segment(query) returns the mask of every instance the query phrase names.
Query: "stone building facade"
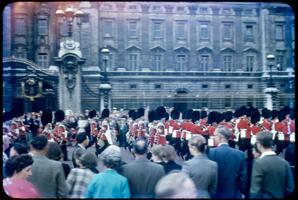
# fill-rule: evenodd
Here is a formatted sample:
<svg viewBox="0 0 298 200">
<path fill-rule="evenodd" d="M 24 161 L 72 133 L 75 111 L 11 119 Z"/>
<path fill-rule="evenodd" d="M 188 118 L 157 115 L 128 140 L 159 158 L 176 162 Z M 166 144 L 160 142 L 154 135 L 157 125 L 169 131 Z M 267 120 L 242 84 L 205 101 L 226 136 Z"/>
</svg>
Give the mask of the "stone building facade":
<svg viewBox="0 0 298 200">
<path fill-rule="evenodd" d="M 72 39 L 79 43 L 84 62 L 80 65 L 80 94 L 81 110 L 90 109 L 100 110 L 104 107 L 101 98 L 101 85 L 103 81 L 103 72 L 105 67 L 108 84 L 112 87 L 108 92 L 109 107 L 129 109 L 149 106 L 153 108 L 162 105 L 183 109 L 208 107 L 209 109 L 220 110 L 228 108 L 236 108 L 242 105 L 252 105 L 258 108 L 264 108 L 266 99 L 264 91 L 271 76 L 277 92 L 273 99 L 273 108 L 278 108 L 285 105 L 294 106 L 295 100 L 294 96 L 295 44 L 294 13 L 289 5 L 280 3 L 267 3 L 175 2 L 17 2 L 6 6 L 3 12 L 3 65 L 4 109 L 11 110 L 16 101 L 19 107 L 26 112 L 39 106 L 54 109 L 61 107 L 61 98 L 57 88 L 59 84 L 57 65 L 58 52 L 62 42 L 69 37 L 69 31 L 72 31 Z M 21 93 L 21 80 L 32 73 L 50 86 L 52 94 L 48 103 L 37 103 L 46 95 L 27 100 Z M 84 13 L 80 18 L 75 18 L 71 26 L 67 23 L 67 19 L 57 18 L 56 10 L 63 10 L 71 6 L 75 11 L 80 10 Z M 271 70 L 266 57 L 272 53 L 275 57 Z M 108 60 L 103 60 L 102 49 L 109 49 Z M 42 93 L 46 92 L 44 87 Z"/>
</svg>

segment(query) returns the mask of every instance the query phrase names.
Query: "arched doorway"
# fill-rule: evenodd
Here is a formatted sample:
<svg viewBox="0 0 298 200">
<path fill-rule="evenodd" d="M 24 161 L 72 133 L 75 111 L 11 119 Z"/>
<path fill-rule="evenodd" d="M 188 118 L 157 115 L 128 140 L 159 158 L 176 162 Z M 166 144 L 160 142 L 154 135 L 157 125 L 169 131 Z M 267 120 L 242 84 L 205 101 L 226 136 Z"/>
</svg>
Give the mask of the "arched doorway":
<svg viewBox="0 0 298 200">
<path fill-rule="evenodd" d="M 178 88 L 175 93 L 174 98 L 173 106 L 175 109 L 181 111 L 179 112 L 183 112 L 188 109 L 187 96 L 187 95 L 189 92 L 189 90 L 185 88 Z"/>
</svg>

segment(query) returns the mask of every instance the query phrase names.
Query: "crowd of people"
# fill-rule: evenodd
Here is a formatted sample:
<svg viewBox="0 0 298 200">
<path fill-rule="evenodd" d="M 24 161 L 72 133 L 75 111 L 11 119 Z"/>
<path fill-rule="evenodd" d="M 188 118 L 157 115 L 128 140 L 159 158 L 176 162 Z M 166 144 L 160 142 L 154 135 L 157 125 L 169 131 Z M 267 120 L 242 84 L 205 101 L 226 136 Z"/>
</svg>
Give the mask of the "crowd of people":
<svg viewBox="0 0 298 200">
<path fill-rule="evenodd" d="M 182 113 L 175 109 L 171 109 L 160 106 L 154 110 L 143 109 L 124 111 L 104 109 L 101 115 L 94 110 L 90 111 L 86 110 L 83 114 L 76 114 L 69 110 L 58 110 L 54 112 L 50 110 L 28 113 L 19 116 L 14 113 L 3 113 L 3 186 L 7 195 L 18 198 L 168 198 L 283 198 L 291 196 L 294 192 L 295 160 L 295 110 L 286 106 L 279 110 L 259 109 L 243 106 L 233 111 L 220 112 L 204 110 L 187 110 Z M 122 151 L 128 151 L 134 156 L 135 160 L 127 163 L 122 159 Z M 75 147 L 70 160 L 67 154 L 67 149 L 70 145 Z M 97 167 L 98 161 L 102 162 L 105 170 L 99 171 Z M 176 162 L 178 155 L 183 161 L 182 165 Z M 87 152 L 87 148 L 95 148 L 95 153 Z M 72 166 L 63 161 L 67 161 L 72 160 Z"/>
</svg>

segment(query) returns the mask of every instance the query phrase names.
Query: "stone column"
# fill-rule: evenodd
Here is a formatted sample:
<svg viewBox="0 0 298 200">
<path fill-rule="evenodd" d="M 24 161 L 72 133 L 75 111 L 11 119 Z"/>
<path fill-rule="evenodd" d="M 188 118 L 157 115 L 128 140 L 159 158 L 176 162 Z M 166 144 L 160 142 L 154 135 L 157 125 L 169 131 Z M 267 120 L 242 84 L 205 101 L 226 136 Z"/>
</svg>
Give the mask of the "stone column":
<svg viewBox="0 0 298 200">
<path fill-rule="evenodd" d="M 82 56 L 81 52 L 79 48 L 79 43 L 69 39 L 68 39 L 60 43 L 60 48 L 57 59 L 55 57 L 56 62 L 59 67 L 59 109 L 65 110 L 69 109 L 77 113 L 81 113 L 81 65 L 86 61 Z"/>
</svg>

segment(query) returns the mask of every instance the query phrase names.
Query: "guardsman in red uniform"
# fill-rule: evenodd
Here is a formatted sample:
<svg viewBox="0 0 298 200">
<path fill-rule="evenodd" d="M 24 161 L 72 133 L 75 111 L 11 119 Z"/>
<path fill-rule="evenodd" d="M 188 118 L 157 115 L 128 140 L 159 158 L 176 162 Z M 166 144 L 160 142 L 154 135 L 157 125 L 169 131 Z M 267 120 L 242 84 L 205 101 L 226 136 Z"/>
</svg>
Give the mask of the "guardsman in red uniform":
<svg viewBox="0 0 298 200">
<path fill-rule="evenodd" d="M 215 130 L 217 126 L 217 121 L 218 113 L 214 111 L 211 111 L 208 116 L 208 122 L 209 126 L 207 127 L 208 137 L 208 146 L 210 147 L 214 147 L 214 138 L 213 140 Z"/>
<path fill-rule="evenodd" d="M 164 123 L 159 122 L 161 123 L 158 123 L 157 128 L 157 133 L 155 134 L 154 143 L 156 144 L 163 145 L 167 144 L 166 139 L 165 130 L 164 132 L 165 128 L 163 124 Z"/>
<path fill-rule="evenodd" d="M 143 122 L 142 120 L 138 122 L 138 128 L 137 137 L 146 137 L 147 134 L 145 125 L 144 120 Z"/>
<path fill-rule="evenodd" d="M 248 118 L 247 117 L 247 108 L 244 106 L 242 106 L 239 110 L 241 116 L 239 121 L 237 125 L 238 135 L 238 142 L 239 150 L 244 151 L 249 150 L 250 153 L 251 148 L 251 144 L 250 140 L 251 134 L 250 122 Z"/>
<path fill-rule="evenodd" d="M 171 140 L 169 142 L 170 144 L 174 146 L 174 147 L 178 154 L 179 151 L 180 153 L 180 148 L 181 144 L 180 135 L 179 136 L 180 125 L 178 121 L 180 114 L 181 113 L 177 110 L 176 109 L 172 110 L 170 114 L 171 118 L 171 120 L 169 122 L 169 128 L 168 132 L 171 136 Z M 168 137 L 169 139 L 169 136 Z"/>
<path fill-rule="evenodd" d="M 194 111 L 192 114 L 192 122 L 190 130 L 192 134 L 202 134 L 203 131 L 201 126 L 199 124 L 200 116 L 200 112 L 198 111 Z"/>
<path fill-rule="evenodd" d="M 152 147 L 154 143 L 154 139 L 157 132 L 157 131 L 156 127 L 152 125 L 152 126 L 149 127 L 149 146 Z"/>
<path fill-rule="evenodd" d="M 251 120 L 251 144 L 254 145 L 256 141 L 256 137 L 259 132 L 265 129 L 263 128 L 261 123 L 259 123 L 260 121 L 260 114 L 258 110 L 257 109 L 252 113 Z"/>
<path fill-rule="evenodd" d="M 274 128 L 276 132 L 276 153 L 277 155 L 283 151 L 283 149 L 287 147 L 289 143 L 289 130 L 288 121 L 286 118 L 286 114 L 284 110 L 280 110 L 278 116 L 278 118 L 279 122 L 277 122 L 274 124 Z"/>
<path fill-rule="evenodd" d="M 265 131 L 271 131 L 272 129 L 272 123 L 270 119 L 271 115 L 271 111 L 266 108 L 262 109 L 262 118 L 261 122 L 262 126 L 263 127 Z"/>
<path fill-rule="evenodd" d="M 228 142 L 230 147 L 235 148 L 236 144 L 235 139 L 235 133 L 233 123 L 231 121 L 233 118 L 233 113 L 230 111 L 228 111 L 224 113 L 223 114 L 224 121 L 221 122 L 220 125 L 224 125 L 226 127 L 231 131 L 231 135 L 229 140 Z"/>
</svg>

